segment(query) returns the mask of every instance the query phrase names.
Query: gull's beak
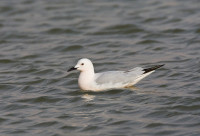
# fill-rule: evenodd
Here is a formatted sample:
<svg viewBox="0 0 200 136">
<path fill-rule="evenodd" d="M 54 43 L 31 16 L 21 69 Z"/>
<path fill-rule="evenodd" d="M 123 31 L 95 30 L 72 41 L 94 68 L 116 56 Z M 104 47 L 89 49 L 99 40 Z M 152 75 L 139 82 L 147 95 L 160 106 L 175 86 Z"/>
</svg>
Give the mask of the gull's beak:
<svg viewBox="0 0 200 136">
<path fill-rule="evenodd" d="M 70 67 L 72 68 L 68 69 L 67 73 L 68 72 L 78 69 L 74 67 Z"/>
</svg>

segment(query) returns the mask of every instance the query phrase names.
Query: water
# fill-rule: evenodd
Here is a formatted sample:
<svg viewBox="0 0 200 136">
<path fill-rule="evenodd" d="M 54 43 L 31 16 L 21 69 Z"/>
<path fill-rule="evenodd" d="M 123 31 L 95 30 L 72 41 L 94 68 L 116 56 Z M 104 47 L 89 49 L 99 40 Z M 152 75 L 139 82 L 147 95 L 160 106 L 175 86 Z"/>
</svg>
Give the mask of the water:
<svg viewBox="0 0 200 136">
<path fill-rule="evenodd" d="M 199 86 L 200 74 L 200 3 L 198 0 L 167 0 L 163 1 L 157 0 L 139 1 L 141 0 L 119 0 L 115 1 L 107 0 L 98 1 L 86 0 L 49 0 L 45 1 L 37 0 L 32 1 L 28 0 L 0 0 L 0 127 L 0 136 L 26 136 L 30 135 L 39 136 L 64 136 L 68 135 L 79 136 L 100 136 L 104 135 L 115 136 L 129 135 L 142 136 L 162 136 L 166 135 L 181 136 L 200 136 L 200 88 Z M 165 66 L 142 81 L 137 84 L 135 89 L 124 89 L 99 92 L 82 92 L 79 88 L 77 84 L 78 73 L 74 72 L 70 73 L 66 72 L 68 68 L 74 65 L 78 59 L 83 57 L 90 58 L 94 63 L 96 71 L 121 70 L 126 70 L 138 66 L 145 66 L 153 64 L 165 64 Z"/>
</svg>

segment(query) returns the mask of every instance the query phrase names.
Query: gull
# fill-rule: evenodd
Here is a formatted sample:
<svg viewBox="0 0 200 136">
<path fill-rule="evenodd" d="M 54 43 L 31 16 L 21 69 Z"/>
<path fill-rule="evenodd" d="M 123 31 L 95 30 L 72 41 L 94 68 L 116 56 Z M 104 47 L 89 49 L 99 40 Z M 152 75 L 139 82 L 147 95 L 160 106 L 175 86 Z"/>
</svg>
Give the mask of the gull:
<svg viewBox="0 0 200 136">
<path fill-rule="evenodd" d="M 76 65 L 68 70 L 68 72 L 75 70 L 79 70 L 80 72 L 80 74 L 78 80 L 79 87 L 83 90 L 92 91 L 98 91 L 123 88 L 127 88 L 131 87 L 147 76 L 154 72 L 157 69 L 163 66 L 164 66 L 164 64 L 160 65 L 156 65 L 152 67 L 148 68 L 137 67 L 129 70 L 127 71 L 110 71 L 99 73 L 95 73 L 93 64 L 90 59 L 85 58 L 83 58 L 79 60 Z"/>
</svg>

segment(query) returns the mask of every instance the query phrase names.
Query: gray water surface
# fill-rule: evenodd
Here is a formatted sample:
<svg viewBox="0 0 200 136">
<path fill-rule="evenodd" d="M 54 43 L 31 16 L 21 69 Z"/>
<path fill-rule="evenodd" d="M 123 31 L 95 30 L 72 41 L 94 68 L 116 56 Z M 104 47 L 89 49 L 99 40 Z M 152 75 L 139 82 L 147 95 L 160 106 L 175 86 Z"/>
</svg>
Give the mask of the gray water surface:
<svg viewBox="0 0 200 136">
<path fill-rule="evenodd" d="M 13 0 L 0 0 L 0 136 L 7 136 L 117 136 L 200 136 L 200 130 L 200 19 L 200 0 L 150 0 L 146 1 L 136 0 L 103 0 L 99 1 L 89 0 Z M 126 70 L 139 66 L 146 66 L 156 64 L 165 64 L 165 66 L 138 83 L 134 89 L 123 89 L 98 92 L 84 92 L 79 89 L 77 82 L 78 72 L 66 73 L 67 69 L 76 64 L 77 60 L 83 57 L 90 58 L 94 63 L 95 71 Z"/>
</svg>

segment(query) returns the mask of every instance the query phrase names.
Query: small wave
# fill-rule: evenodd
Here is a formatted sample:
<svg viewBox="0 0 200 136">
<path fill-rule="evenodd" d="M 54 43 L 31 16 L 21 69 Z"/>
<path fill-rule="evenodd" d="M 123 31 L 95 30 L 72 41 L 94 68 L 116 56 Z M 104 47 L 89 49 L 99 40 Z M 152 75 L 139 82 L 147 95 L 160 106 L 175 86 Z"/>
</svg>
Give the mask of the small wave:
<svg viewBox="0 0 200 136">
<path fill-rule="evenodd" d="M 73 34 L 80 33 L 72 29 L 67 28 L 69 29 L 57 28 L 53 28 L 48 30 L 47 29 L 46 33 L 51 34 Z"/>
<path fill-rule="evenodd" d="M 124 25 L 118 24 L 120 25 L 115 25 L 107 27 L 104 28 L 98 31 L 91 33 L 93 35 L 110 35 L 114 34 L 115 35 L 126 34 L 130 34 L 142 32 L 146 31 L 138 26 L 131 24 L 122 24 Z"/>
</svg>

